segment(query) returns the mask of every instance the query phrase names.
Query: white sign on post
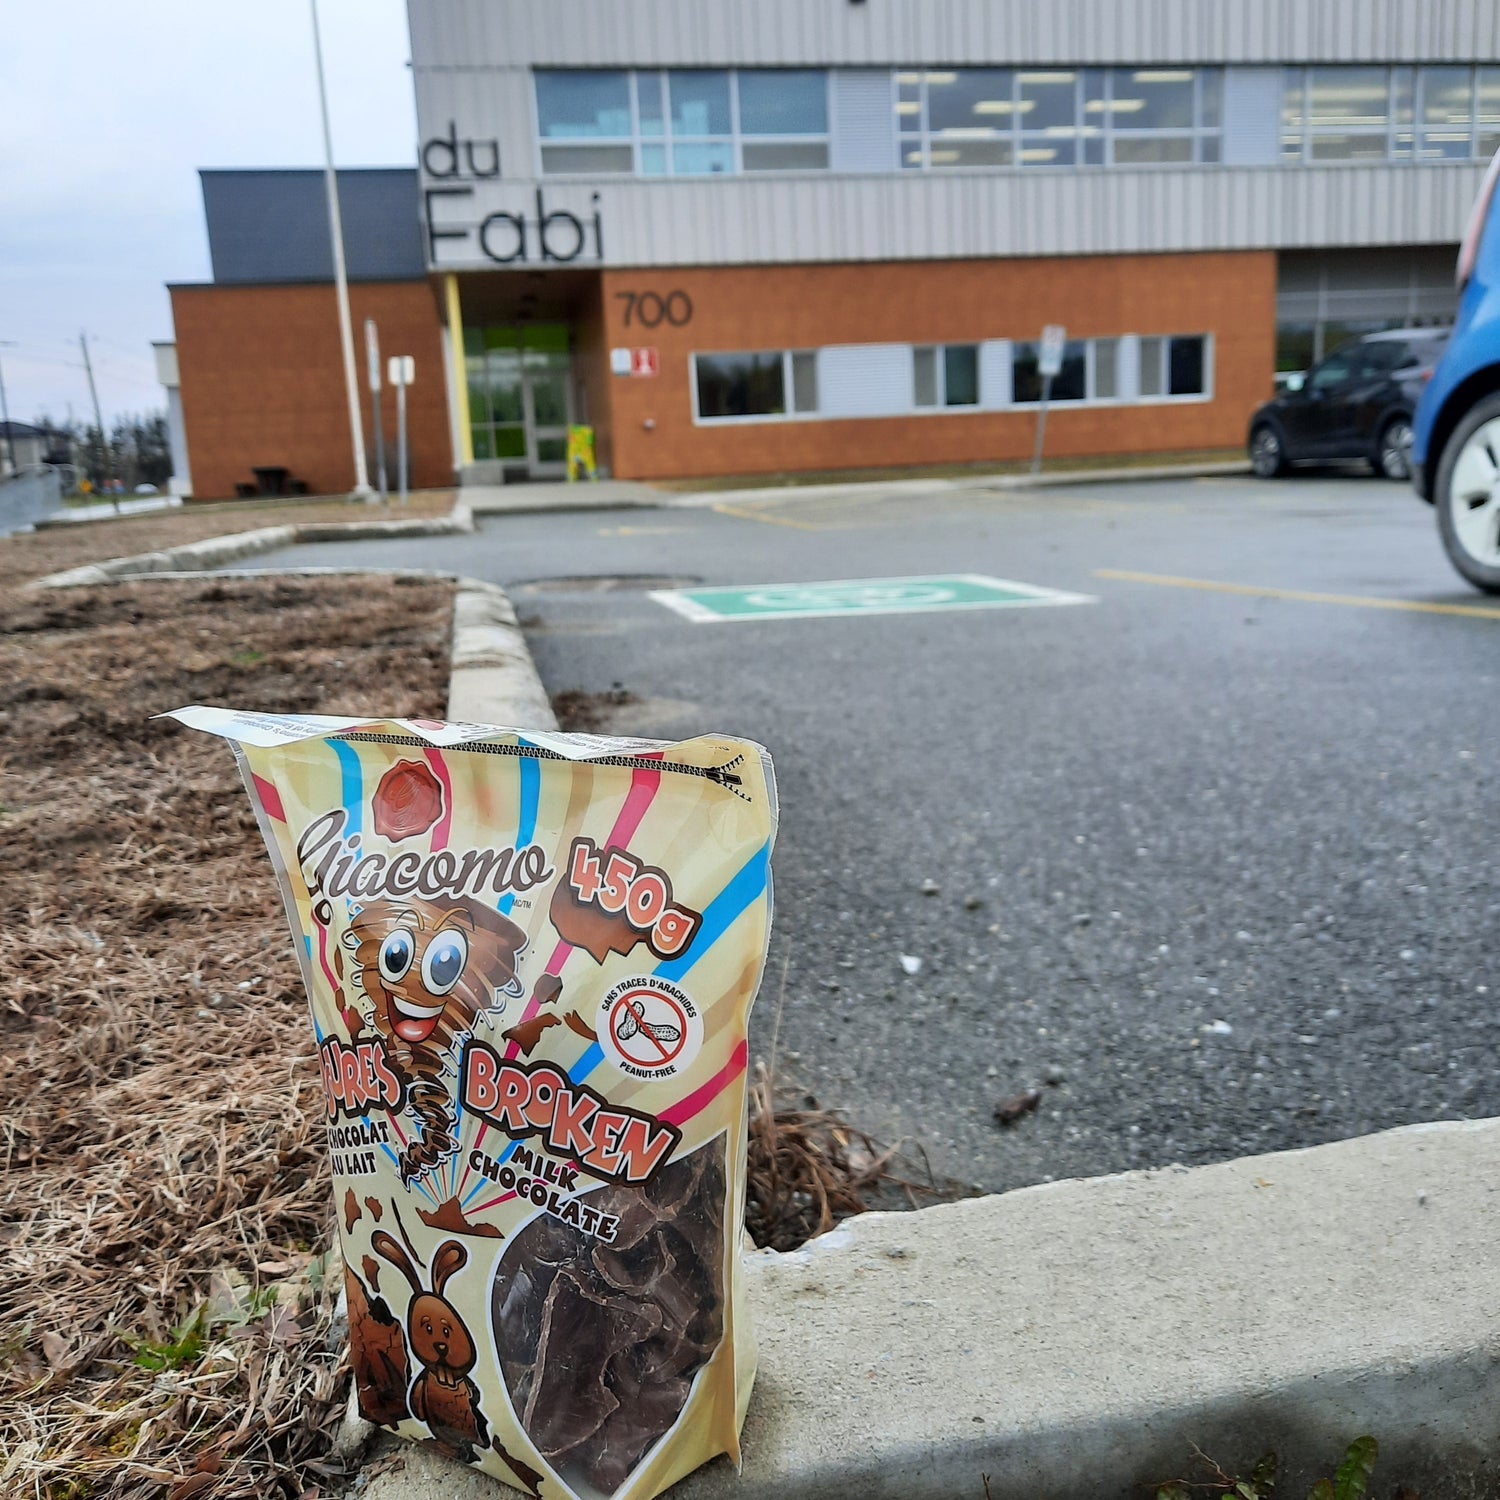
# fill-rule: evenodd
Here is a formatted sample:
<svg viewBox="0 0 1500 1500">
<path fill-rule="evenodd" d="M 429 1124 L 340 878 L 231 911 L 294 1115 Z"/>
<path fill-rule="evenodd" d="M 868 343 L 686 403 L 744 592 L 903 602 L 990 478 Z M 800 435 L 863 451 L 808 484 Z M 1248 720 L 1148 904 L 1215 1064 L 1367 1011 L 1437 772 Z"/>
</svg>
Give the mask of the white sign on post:
<svg viewBox="0 0 1500 1500">
<path fill-rule="evenodd" d="M 1039 346 L 1038 369 L 1042 384 L 1038 414 L 1036 442 L 1031 469 L 1032 473 L 1040 473 L 1047 416 L 1053 379 L 1060 373 L 1066 345 L 1066 328 L 1061 325 L 1045 325 Z"/>
<path fill-rule="evenodd" d="M 382 389 L 380 354 L 377 328 L 373 319 L 365 319 L 365 327 L 367 354 L 368 385 L 370 392 L 378 394 Z"/>
<path fill-rule="evenodd" d="M 398 465 L 400 500 L 403 506 L 408 502 L 408 470 L 406 404 L 406 390 L 414 381 L 415 362 L 414 357 L 392 355 L 388 363 L 388 377 L 397 390 L 398 424 Z"/>
<path fill-rule="evenodd" d="M 1046 325 L 1043 330 L 1040 345 L 1038 368 L 1040 376 L 1050 379 L 1058 375 L 1061 370 L 1066 341 L 1066 328 L 1061 325 Z"/>
<path fill-rule="evenodd" d="M 378 500 L 383 504 L 387 498 L 386 458 L 382 426 L 381 395 L 382 385 L 378 330 L 374 319 L 367 318 L 364 325 L 366 338 L 368 387 L 372 397 L 372 406 L 374 437 L 377 465 Z"/>
</svg>

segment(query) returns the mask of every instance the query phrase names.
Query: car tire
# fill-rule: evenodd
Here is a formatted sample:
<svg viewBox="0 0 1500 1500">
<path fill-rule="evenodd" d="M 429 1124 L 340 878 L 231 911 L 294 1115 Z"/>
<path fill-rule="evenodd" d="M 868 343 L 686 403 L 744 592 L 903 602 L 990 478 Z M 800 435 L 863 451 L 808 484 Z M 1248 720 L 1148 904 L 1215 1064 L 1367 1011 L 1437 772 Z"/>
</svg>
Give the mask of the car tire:
<svg viewBox="0 0 1500 1500">
<path fill-rule="evenodd" d="M 1434 497 L 1441 540 L 1452 564 L 1467 581 L 1484 592 L 1500 594 L 1500 393 L 1482 399 L 1463 417 L 1445 444 L 1437 470 Z"/>
<path fill-rule="evenodd" d="M 1408 481 L 1411 473 L 1409 456 L 1413 438 L 1413 434 L 1410 417 L 1396 416 L 1387 421 L 1381 429 L 1372 461 L 1376 474 L 1392 481 Z"/>
<path fill-rule="evenodd" d="M 1267 422 L 1254 427 L 1250 435 L 1248 447 L 1249 458 L 1253 472 L 1261 478 L 1274 478 L 1283 474 L 1287 466 L 1281 435 Z"/>
</svg>

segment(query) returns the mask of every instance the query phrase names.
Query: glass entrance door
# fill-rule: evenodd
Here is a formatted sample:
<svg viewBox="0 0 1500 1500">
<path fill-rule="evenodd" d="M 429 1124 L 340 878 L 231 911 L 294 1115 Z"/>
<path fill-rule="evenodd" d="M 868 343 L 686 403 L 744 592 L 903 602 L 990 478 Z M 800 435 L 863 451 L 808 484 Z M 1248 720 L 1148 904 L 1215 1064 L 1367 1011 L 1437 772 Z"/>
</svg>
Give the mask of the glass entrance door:
<svg viewBox="0 0 1500 1500">
<path fill-rule="evenodd" d="M 562 478 L 566 473 L 567 428 L 571 418 L 571 361 L 567 325 L 529 325 L 522 327 L 466 328 L 465 343 L 471 435 L 475 460 L 501 462 L 506 478 Z"/>
<path fill-rule="evenodd" d="M 564 477 L 566 472 L 567 429 L 570 420 L 571 361 L 567 351 L 526 349 L 523 353 L 523 376 L 526 402 L 528 458 L 533 478 Z"/>
</svg>

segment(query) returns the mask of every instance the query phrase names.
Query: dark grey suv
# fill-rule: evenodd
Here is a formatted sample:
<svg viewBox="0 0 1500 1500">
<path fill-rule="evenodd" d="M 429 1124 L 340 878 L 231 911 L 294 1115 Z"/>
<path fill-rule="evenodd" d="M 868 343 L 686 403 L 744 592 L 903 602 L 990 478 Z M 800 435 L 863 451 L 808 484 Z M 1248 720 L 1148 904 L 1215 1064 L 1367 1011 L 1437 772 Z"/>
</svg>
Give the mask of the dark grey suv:
<svg viewBox="0 0 1500 1500">
<path fill-rule="evenodd" d="M 1272 478 L 1297 462 L 1363 459 L 1388 479 L 1408 478 L 1413 413 L 1420 394 L 1448 340 L 1449 329 L 1420 328 L 1376 333 L 1343 345 L 1303 375 L 1290 377 L 1285 391 L 1256 410 L 1249 427 L 1249 456 L 1255 473 Z"/>
</svg>

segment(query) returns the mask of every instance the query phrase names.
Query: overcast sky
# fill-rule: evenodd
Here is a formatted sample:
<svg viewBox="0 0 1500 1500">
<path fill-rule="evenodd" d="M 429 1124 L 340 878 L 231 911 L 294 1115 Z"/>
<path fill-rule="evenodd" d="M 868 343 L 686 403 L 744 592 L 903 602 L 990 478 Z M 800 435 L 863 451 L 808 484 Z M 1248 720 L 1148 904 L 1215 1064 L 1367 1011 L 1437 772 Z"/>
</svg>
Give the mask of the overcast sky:
<svg viewBox="0 0 1500 1500">
<path fill-rule="evenodd" d="M 256 0 L 246 5 L 214 0 L 150 0 L 136 7 L 110 0 L 60 0 L 28 5 L 0 0 L 6 18 L 0 30 L 0 341 L 0 360 L 12 418 L 28 421 L 43 413 L 84 419 L 91 403 L 77 343 L 80 328 L 87 330 L 104 416 L 164 406 L 149 343 L 173 336 L 166 282 L 209 279 L 209 265 L 197 168 L 219 166 L 318 166 L 323 162 L 308 0 Z M 319 0 L 335 155 L 338 165 L 403 165 L 414 161 L 415 123 L 404 0 Z"/>
</svg>

